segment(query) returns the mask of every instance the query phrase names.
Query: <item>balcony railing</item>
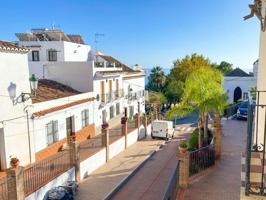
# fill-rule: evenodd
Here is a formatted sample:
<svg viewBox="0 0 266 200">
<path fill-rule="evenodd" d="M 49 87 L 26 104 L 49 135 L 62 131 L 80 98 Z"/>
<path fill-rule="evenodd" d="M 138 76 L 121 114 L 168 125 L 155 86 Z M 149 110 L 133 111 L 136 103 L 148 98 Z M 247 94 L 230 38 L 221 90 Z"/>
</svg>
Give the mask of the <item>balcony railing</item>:
<svg viewBox="0 0 266 200">
<path fill-rule="evenodd" d="M 102 68 L 104 68 L 104 62 L 95 62 L 95 67 Z"/>
<path fill-rule="evenodd" d="M 101 97 L 101 102 L 104 103 L 109 103 L 119 99 L 123 97 L 124 97 L 124 91 L 122 90 L 116 90 L 118 91 L 113 91 L 109 93 L 102 94 L 100 95 Z"/>
<path fill-rule="evenodd" d="M 257 98 L 256 103 L 250 102 L 248 108 L 247 132 L 246 160 L 245 173 L 246 171 L 245 182 L 245 194 L 248 195 L 250 194 L 262 196 L 266 196 L 266 179 L 265 181 L 266 174 L 266 170 L 264 166 L 266 165 L 265 154 L 266 148 L 265 150 L 266 140 L 266 105 L 260 102 L 262 97 L 266 97 L 266 91 L 257 91 Z M 252 155 L 260 156 L 261 164 L 259 167 L 259 171 L 252 171 L 254 167 L 252 169 L 251 165 Z M 255 183 L 251 174 L 256 174 L 258 178 Z"/>
</svg>

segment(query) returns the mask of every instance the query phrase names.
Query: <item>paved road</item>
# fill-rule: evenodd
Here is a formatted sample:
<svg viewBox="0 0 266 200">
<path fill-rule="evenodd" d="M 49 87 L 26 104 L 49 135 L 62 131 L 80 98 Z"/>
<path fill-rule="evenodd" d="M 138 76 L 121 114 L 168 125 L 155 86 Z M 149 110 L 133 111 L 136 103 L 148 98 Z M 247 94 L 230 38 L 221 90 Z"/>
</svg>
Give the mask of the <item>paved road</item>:
<svg viewBox="0 0 266 200">
<path fill-rule="evenodd" d="M 148 139 L 140 141 L 131 146 L 127 149 L 119 154 L 104 165 L 96 170 L 87 178 L 80 183 L 78 191 L 76 198 L 78 200 L 101 200 L 105 198 L 121 181 L 134 171 L 135 168 L 139 165 L 162 144 L 163 141 L 159 140 L 153 140 L 148 138 Z"/>
<path fill-rule="evenodd" d="M 175 169 L 177 162 L 176 156 L 178 149 L 178 141 L 186 137 L 189 132 L 187 129 L 191 127 L 187 125 L 184 125 L 179 127 L 181 129 L 175 132 L 175 138 L 167 144 L 150 159 L 144 165 L 128 182 L 124 185 L 112 199 L 115 200 L 121 200 L 125 199 L 130 200 L 159 200 L 163 199 L 163 195 L 166 190 L 167 185 Z M 192 129 L 189 130 L 192 131 Z"/>
</svg>

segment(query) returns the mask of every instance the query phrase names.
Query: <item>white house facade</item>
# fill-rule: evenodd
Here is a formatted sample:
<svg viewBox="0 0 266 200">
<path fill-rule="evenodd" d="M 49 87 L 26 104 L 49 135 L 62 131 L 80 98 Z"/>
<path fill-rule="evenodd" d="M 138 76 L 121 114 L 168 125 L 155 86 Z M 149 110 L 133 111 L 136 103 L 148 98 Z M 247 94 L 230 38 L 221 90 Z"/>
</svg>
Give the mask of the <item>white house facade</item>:
<svg viewBox="0 0 266 200">
<path fill-rule="evenodd" d="M 232 103 L 235 102 L 236 102 L 241 99 L 243 100 L 247 100 L 250 96 L 250 92 L 251 88 L 256 86 L 257 79 L 256 76 L 256 68 L 254 65 L 254 73 L 250 74 L 248 74 L 242 70 L 238 68 L 237 68 L 231 72 L 225 75 L 224 80 L 223 87 L 228 96 L 228 102 Z"/>
<path fill-rule="evenodd" d="M 91 49 L 90 45 L 85 45 L 84 41 L 80 35 L 72 35 L 66 34 L 60 30 L 35 29 L 34 29 L 29 33 L 15 33 L 19 40 L 19 45 L 29 48 L 30 50 L 28 53 L 29 69 L 31 74 L 35 74 L 38 78 L 44 78 L 45 66 L 50 63 L 57 62 L 65 62 L 72 61 L 83 62 L 88 60 L 88 56 Z"/>
<path fill-rule="evenodd" d="M 0 97 L 1 101 L 0 108 L 1 112 L 0 113 L 0 169 L 5 169 L 9 164 L 10 157 L 16 156 L 21 158 L 22 164 L 30 163 L 30 158 L 34 157 L 32 149 L 29 149 L 32 137 L 30 130 L 27 126 L 27 117 L 26 113 L 30 110 L 31 100 L 22 102 L 22 93 L 31 93 L 30 87 L 27 56 L 28 50 L 27 48 L 19 47 L 12 43 L 0 41 L 0 68 L 1 72 L 0 77 L 1 82 L 0 87 Z"/>
</svg>

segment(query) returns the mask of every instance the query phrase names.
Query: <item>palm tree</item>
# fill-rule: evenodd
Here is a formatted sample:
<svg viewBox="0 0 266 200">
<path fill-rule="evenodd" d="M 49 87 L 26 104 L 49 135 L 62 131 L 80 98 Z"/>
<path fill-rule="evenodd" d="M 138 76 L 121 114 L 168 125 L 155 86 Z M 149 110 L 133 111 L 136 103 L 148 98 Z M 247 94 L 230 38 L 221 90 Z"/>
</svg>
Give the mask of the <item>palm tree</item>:
<svg viewBox="0 0 266 200">
<path fill-rule="evenodd" d="M 148 88 L 149 89 L 153 91 L 161 92 L 163 88 L 164 84 L 165 86 L 166 77 L 164 73 L 164 72 L 161 67 L 158 66 L 154 67 L 151 71 L 151 73 L 148 79 L 149 79 Z"/>
<path fill-rule="evenodd" d="M 204 140 L 207 141 L 208 139 L 208 128 L 209 112 L 217 112 L 221 110 L 226 103 L 226 97 L 223 90 L 221 83 L 222 83 L 222 74 L 217 70 L 210 67 L 202 67 L 194 71 L 189 75 L 185 83 L 185 88 L 182 100 L 179 106 L 171 110 L 167 115 L 168 117 L 179 116 L 183 116 L 188 114 L 192 112 L 198 111 L 199 115 L 198 121 L 199 135 L 199 147 L 201 144 L 201 131 L 202 125 L 204 130 Z"/>
</svg>

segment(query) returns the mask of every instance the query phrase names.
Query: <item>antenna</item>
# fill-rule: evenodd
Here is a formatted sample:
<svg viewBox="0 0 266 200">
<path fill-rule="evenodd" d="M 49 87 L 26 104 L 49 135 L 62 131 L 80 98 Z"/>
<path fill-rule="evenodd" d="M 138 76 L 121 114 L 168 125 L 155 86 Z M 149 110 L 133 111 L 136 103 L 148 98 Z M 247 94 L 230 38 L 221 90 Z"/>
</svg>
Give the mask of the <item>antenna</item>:
<svg viewBox="0 0 266 200">
<path fill-rule="evenodd" d="M 102 33 L 95 33 L 94 37 L 95 35 L 95 41 L 94 39 L 95 45 L 95 49 L 97 52 L 98 48 L 98 44 L 99 40 L 98 42 L 99 37 L 103 37 L 106 36 Z"/>
<path fill-rule="evenodd" d="M 51 26 L 52 30 L 55 30 L 56 28 L 60 28 L 60 24 L 58 24 L 52 23 Z"/>
</svg>

